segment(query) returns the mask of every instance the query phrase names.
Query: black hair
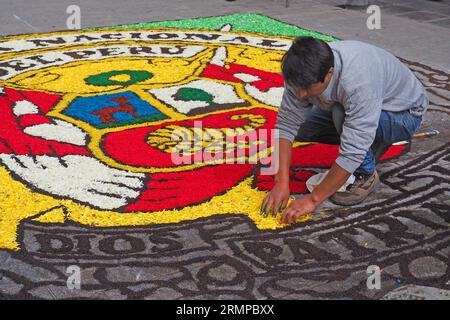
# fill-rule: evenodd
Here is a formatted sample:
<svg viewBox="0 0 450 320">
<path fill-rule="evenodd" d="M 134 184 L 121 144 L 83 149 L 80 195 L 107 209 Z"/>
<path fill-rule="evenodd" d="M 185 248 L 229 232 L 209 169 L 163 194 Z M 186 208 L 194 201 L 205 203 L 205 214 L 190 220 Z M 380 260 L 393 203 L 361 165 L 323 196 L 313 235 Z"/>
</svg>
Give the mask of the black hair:
<svg viewBox="0 0 450 320">
<path fill-rule="evenodd" d="M 290 48 L 283 57 L 282 64 L 282 72 L 285 80 L 288 85 L 298 88 L 306 89 L 314 83 L 323 82 L 330 68 L 334 66 L 334 56 L 330 47 L 325 41 L 313 38 L 314 37 L 297 37 Z"/>
</svg>

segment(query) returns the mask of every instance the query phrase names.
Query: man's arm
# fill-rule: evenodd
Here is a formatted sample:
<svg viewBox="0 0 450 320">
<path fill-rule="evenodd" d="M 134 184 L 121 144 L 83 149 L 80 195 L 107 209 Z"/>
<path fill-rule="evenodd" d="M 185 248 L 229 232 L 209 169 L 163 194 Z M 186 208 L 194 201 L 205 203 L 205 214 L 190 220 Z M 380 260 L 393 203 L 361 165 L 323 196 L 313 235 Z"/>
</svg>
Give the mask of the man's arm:
<svg viewBox="0 0 450 320">
<path fill-rule="evenodd" d="M 310 110 L 311 106 L 308 102 L 297 98 L 286 86 L 278 113 L 275 129 L 277 129 L 276 139 L 278 139 L 278 150 L 274 150 L 276 158 L 278 156 L 278 170 L 275 175 L 275 185 L 272 190 L 264 200 L 261 209 L 261 214 L 266 214 L 270 212 L 274 215 L 279 211 L 286 206 L 289 196 L 289 171 L 292 153 L 292 144 L 297 134 L 301 124 L 305 121 L 307 112 Z"/>
<path fill-rule="evenodd" d="M 347 181 L 351 174 L 347 171 L 338 165 L 339 164 L 334 163 L 326 176 L 319 185 L 316 186 L 311 194 L 312 201 L 318 206 L 332 195 Z"/>
<path fill-rule="evenodd" d="M 290 224 L 300 217 L 307 214 L 314 212 L 320 205 L 324 201 L 338 190 L 347 180 L 350 175 L 350 173 L 345 170 L 335 163 L 334 163 L 329 172 L 322 182 L 316 186 L 311 194 L 308 194 L 303 197 L 293 201 L 280 218 L 280 222 L 286 224 Z"/>
<path fill-rule="evenodd" d="M 275 182 L 282 183 L 287 185 L 289 181 L 289 169 L 291 161 L 292 149 L 292 144 L 302 123 L 305 121 L 307 112 L 310 110 L 311 106 L 308 102 L 298 99 L 294 93 L 286 87 L 285 88 L 281 104 L 278 113 L 275 128 L 277 130 L 276 138 L 279 138 L 278 143 L 279 149 L 275 151 L 275 155 L 279 157 L 279 166 L 278 171 L 275 176 Z"/>
<path fill-rule="evenodd" d="M 381 99 L 366 100 L 350 105 L 346 109 L 346 116 L 341 137 L 341 143 L 339 151 L 339 156 L 322 182 L 309 194 L 293 202 L 284 213 L 280 221 L 283 223 L 291 223 L 301 216 L 305 215 L 312 212 L 318 208 L 320 204 L 333 194 L 345 183 L 350 175 L 357 169 L 364 159 L 374 140 L 378 124 L 381 111 Z"/>
<path fill-rule="evenodd" d="M 374 141 L 379 122 L 382 106 L 382 99 L 371 99 L 369 100 L 350 102 L 345 112 L 346 114 L 342 132 L 340 138 L 341 141 L 339 151 L 339 155 L 335 162 L 349 173 L 353 173 L 361 164 L 365 158 L 368 151 Z"/>
<path fill-rule="evenodd" d="M 302 123 L 306 120 L 306 116 L 308 112 L 312 106 L 308 101 L 304 100 L 298 98 L 295 93 L 290 90 L 286 85 L 285 87 L 280 107 L 278 111 L 277 120 L 275 127 L 278 131 L 278 137 L 290 141 L 291 143 L 294 141 L 300 127 Z"/>
<path fill-rule="evenodd" d="M 292 153 L 292 142 L 283 138 L 279 138 L 279 142 L 278 144 L 279 148 L 277 152 L 279 156 L 279 164 L 278 171 L 275 175 L 275 183 L 288 184 L 289 180 L 289 170 L 291 161 Z"/>
</svg>

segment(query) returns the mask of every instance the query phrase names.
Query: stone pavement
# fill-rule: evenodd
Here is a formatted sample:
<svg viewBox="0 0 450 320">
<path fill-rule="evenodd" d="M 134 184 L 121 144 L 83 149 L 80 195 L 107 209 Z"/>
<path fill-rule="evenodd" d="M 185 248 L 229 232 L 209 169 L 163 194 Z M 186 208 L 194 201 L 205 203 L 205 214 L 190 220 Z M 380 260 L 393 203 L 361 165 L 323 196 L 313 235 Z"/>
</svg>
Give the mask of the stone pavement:
<svg viewBox="0 0 450 320">
<path fill-rule="evenodd" d="M 175 19 L 243 12 L 256 12 L 344 39 L 359 39 L 382 46 L 403 58 L 427 88 L 432 103 L 420 131 L 436 129 L 442 133 L 434 138 L 414 141 L 409 152 L 401 157 L 379 165 L 382 184 L 363 204 L 350 208 L 339 208 L 326 203 L 333 211 L 329 216 L 275 231 L 259 231 L 245 216 L 214 217 L 171 225 L 152 226 L 115 229 L 90 228 L 76 224 L 50 225 L 28 221 L 21 224 L 19 232 L 23 248 L 17 252 L 0 250 L 0 298 L 56 299 L 77 298 L 110 299 L 362 299 L 449 299 L 450 214 L 450 159 L 449 154 L 450 86 L 449 82 L 450 62 L 448 58 L 450 34 L 445 26 L 436 23 L 438 18 L 422 22 L 394 11 L 382 13 L 382 30 L 367 30 L 365 12 L 339 9 L 330 1 L 317 2 L 292 0 L 289 9 L 284 8 L 284 1 L 256 0 L 229 2 L 221 1 L 175 0 L 158 1 L 138 0 L 119 1 L 115 0 L 90 1 L 80 0 L 83 27 L 103 26 L 169 19 Z M 19 0 L 2 5 L 0 16 L 2 20 L 1 35 L 60 30 L 65 29 L 66 7 L 74 2 L 64 0 L 28 1 Z M 69 290 L 66 285 L 69 265 L 80 265 L 82 274 L 82 290 Z M 366 269 L 370 264 L 381 267 L 381 288 L 369 290 L 366 285 L 367 276 Z M 434 6 L 448 6 L 448 1 Z M 414 4 L 429 2 L 416 0 Z"/>
<path fill-rule="evenodd" d="M 410 19 L 420 22 L 428 23 L 448 28 L 450 28 L 450 1 L 448 0 L 437 1 L 421 0 L 374 0 L 369 1 L 369 5 L 378 5 L 381 9 L 382 14 L 387 14 Z M 319 0 L 320 3 L 332 5 L 338 5 L 345 4 L 346 0 Z M 365 8 L 354 8 L 350 10 L 355 10 L 363 12 L 367 9 Z"/>
<path fill-rule="evenodd" d="M 85 28 L 174 19 L 179 19 L 236 13 L 259 13 L 309 29 L 332 35 L 344 39 L 363 40 L 383 47 L 403 58 L 433 66 L 445 71 L 450 72 L 450 60 L 447 55 L 450 50 L 450 34 L 446 28 L 435 24 L 418 22 L 412 19 L 384 13 L 383 6 L 381 10 L 381 30 L 367 30 L 366 25 L 368 14 L 358 11 L 339 9 L 332 5 L 309 0 L 290 0 L 290 8 L 284 8 L 285 0 L 238 0 L 234 2 L 227 2 L 223 0 L 213 0 L 205 2 L 204 0 L 165 0 L 129 0 L 125 2 L 116 0 L 103 0 L 99 1 L 77 0 L 76 4 L 81 8 L 81 27 Z M 17 0 L 2 3 L 0 14 L 2 20 L 0 35 L 65 30 L 67 17 L 66 10 L 74 1 L 66 0 Z M 431 3 L 425 0 L 409 0 L 413 3 Z M 320 0 L 335 2 L 340 5 L 346 0 Z M 449 0 L 445 0 L 436 6 L 445 6 Z"/>
</svg>

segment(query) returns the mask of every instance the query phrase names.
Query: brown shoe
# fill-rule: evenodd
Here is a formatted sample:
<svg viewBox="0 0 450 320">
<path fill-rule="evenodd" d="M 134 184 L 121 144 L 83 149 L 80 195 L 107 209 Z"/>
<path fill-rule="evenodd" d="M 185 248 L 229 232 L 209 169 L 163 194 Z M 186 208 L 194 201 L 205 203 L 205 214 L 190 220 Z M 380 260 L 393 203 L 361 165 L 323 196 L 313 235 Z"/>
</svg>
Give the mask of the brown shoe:
<svg viewBox="0 0 450 320">
<path fill-rule="evenodd" d="M 346 206 L 358 204 L 362 202 L 374 189 L 379 183 L 379 177 L 376 169 L 373 174 L 367 178 L 359 178 L 357 177 L 354 183 L 347 187 L 347 190 L 343 192 L 336 192 L 330 197 L 330 201 L 336 204 Z"/>
</svg>

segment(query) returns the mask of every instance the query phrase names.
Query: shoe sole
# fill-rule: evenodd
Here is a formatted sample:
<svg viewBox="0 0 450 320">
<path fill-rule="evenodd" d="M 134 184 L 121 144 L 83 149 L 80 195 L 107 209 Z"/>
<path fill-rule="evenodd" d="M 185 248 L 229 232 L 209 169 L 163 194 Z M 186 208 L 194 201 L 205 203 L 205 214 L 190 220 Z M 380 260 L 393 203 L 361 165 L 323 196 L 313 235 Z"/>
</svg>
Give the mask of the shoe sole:
<svg viewBox="0 0 450 320">
<path fill-rule="evenodd" d="M 342 206 L 351 206 L 359 204 L 363 202 L 364 202 L 364 201 L 370 194 L 375 188 L 368 194 L 368 195 L 361 200 L 353 202 L 354 203 L 344 203 L 339 201 L 333 200 L 331 198 L 328 200 L 334 204 Z"/>
</svg>

